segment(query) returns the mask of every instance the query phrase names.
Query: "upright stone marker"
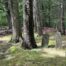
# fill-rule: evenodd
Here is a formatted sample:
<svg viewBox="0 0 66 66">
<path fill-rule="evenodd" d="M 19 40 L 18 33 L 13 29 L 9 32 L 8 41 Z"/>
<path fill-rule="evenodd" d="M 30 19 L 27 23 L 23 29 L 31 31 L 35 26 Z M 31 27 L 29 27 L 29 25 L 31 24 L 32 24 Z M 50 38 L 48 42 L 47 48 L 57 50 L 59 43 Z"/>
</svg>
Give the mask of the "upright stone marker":
<svg viewBox="0 0 66 66">
<path fill-rule="evenodd" d="M 42 47 L 48 47 L 49 39 L 49 35 L 46 33 L 44 33 L 42 37 Z"/>
<path fill-rule="evenodd" d="M 58 31 L 57 30 L 55 37 L 56 42 L 56 46 L 54 47 L 58 48 L 62 48 L 62 40 L 61 33 Z"/>
</svg>

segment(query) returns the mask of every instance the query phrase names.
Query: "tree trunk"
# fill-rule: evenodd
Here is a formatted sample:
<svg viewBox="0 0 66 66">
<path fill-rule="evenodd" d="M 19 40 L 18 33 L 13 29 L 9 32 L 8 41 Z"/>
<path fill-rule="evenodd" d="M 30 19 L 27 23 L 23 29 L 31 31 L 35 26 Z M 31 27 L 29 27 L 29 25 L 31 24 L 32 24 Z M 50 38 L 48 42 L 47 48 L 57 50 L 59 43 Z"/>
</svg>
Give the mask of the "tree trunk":
<svg viewBox="0 0 66 66">
<path fill-rule="evenodd" d="M 51 1 L 49 0 L 49 4 L 48 2 L 49 6 L 48 7 L 49 14 L 48 12 L 48 17 L 49 27 L 52 27 L 50 26 L 51 18 L 50 14 L 51 10 Z"/>
<path fill-rule="evenodd" d="M 10 10 L 8 4 L 8 0 L 5 1 L 5 6 L 7 15 L 6 15 L 8 23 L 9 29 L 12 29 L 12 25 L 11 20 Z"/>
<path fill-rule="evenodd" d="M 41 5 L 40 0 L 34 0 L 34 7 L 35 15 L 34 13 L 35 17 L 34 22 L 35 22 L 36 30 L 39 35 L 42 35 L 42 18 L 41 9 Z"/>
<path fill-rule="evenodd" d="M 63 33 L 65 36 L 65 31 L 64 20 L 64 0 L 62 0 L 61 3 L 61 19 L 60 17 L 61 21 L 61 24 L 60 22 L 61 26 L 60 25 L 61 29 L 62 30 L 60 30 L 62 35 Z"/>
<path fill-rule="evenodd" d="M 24 12 L 23 16 L 24 20 L 23 19 L 24 23 L 23 21 L 24 25 L 24 31 L 23 29 L 24 33 L 23 38 L 23 42 L 22 46 L 25 48 L 29 49 L 32 48 L 36 48 L 37 47 L 34 37 L 34 28 L 33 15 L 33 0 L 23 0 L 24 2 L 23 3 L 24 9 L 23 14 Z"/>
<path fill-rule="evenodd" d="M 34 29 L 36 33 L 37 31 L 37 2 L 36 1 L 38 0 L 34 0 L 33 3 L 33 15 L 34 25 Z"/>
<path fill-rule="evenodd" d="M 21 25 L 20 26 L 19 16 L 18 3 L 18 1 L 16 0 L 9 0 L 9 5 L 11 17 L 12 27 L 12 34 L 13 32 L 12 36 L 12 40 L 16 42 L 19 42 L 20 38 L 22 39 L 22 38 Z"/>
</svg>

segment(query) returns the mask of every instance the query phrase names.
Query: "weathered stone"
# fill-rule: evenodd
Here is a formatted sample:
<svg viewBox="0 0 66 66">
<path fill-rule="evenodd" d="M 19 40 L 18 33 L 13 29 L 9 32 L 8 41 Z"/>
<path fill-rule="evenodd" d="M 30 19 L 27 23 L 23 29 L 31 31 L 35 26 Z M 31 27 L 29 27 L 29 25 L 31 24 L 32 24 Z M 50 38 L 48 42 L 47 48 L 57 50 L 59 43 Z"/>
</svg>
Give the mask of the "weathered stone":
<svg viewBox="0 0 66 66">
<path fill-rule="evenodd" d="M 42 47 L 48 47 L 49 39 L 49 35 L 47 34 L 43 34 L 42 41 Z"/>
<path fill-rule="evenodd" d="M 56 45 L 55 47 L 58 48 L 62 48 L 62 39 L 61 34 L 58 30 L 55 35 Z"/>
</svg>

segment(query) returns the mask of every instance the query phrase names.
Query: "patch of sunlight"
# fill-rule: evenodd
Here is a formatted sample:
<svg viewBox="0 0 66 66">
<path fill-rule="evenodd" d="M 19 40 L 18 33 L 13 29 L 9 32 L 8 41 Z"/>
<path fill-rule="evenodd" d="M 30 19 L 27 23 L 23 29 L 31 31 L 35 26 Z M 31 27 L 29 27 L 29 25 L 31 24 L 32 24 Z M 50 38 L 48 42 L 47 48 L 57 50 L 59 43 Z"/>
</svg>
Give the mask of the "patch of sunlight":
<svg viewBox="0 0 66 66">
<path fill-rule="evenodd" d="M 55 45 L 56 43 L 56 41 L 54 40 L 49 40 L 49 45 Z"/>
<path fill-rule="evenodd" d="M 44 48 L 43 47 L 41 56 L 46 57 L 54 57 L 58 56 L 61 57 L 65 57 L 66 55 L 64 54 L 66 54 L 64 50 L 60 49 L 50 48 Z"/>
<path fill-rule="evenodd" d="M 10 41 L 11 37 L 11 35 L 6 36 L 0 37 L 0 41 L 6 41 L 6 42 Z"/>
<path fill-rule="evenodd" d="M 34 33 L 34 36 L 37 37 L 39 35 L 36 33 Z"/>
<path fill-rule="evenodd" d="M 49 58 L 52 57 L 50 58 L 57 57 L 55 55 L 47 54 L 42 54 L 41 57 L 45 57 Z"/>
<path fill-rule="evenodd" d="M 36 44 L 39 46 L 41 46 L 41 42 L 40 42 Z"/>
</svg>

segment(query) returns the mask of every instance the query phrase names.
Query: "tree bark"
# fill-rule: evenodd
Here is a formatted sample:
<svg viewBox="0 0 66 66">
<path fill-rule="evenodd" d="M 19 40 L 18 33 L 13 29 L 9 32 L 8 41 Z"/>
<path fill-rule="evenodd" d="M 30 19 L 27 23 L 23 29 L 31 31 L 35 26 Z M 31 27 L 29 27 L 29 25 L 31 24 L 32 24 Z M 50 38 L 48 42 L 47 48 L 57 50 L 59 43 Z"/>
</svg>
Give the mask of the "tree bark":
<svg viewBox="0 0 66 66">
<path fill-rule="evenodd" d="M 33 3 L 33 15 L 34 25 L 34 29 L 36 33 L 37 31 L 37 0 L 34 0 Z"/>
<path fill-rule="evenodd" d="M 24 12 L 23 17 L 24 21 L 23 19 L 24 23 L 23 21 L 24 25 L 24 31 L 23 29 L 24 33 L 23 38 L 23 42 L 22 46 L 25 48 L 29 49 L 32 48 L 36 48 L 37 47 L 34 37 L 34 27 L 33 14 L 33 0 L 23 0 L 24 2 L 23 3 L 24 9 L 23 14 Z"/>
<path fill-rule="evenodd" d="M 62 0 L 61 3 L 61 19 L 60 17 L 61 21 L 60 25 L 61 24 L 60 26 L 61 30 L 60 28 L 61 34 L 64 34 L 65 36 L 65 31 L 64 20 L 64 0 Z"/>
<path fill-rule="evenodd" d="M 6 15 L 8 23 L 9 29 L 12 29 L 12 25 L 11 20 L 10 10 L 8 4 L 8 0 L 6 0 L 5 3 L 6 12 L 7 14 Z"/>
<path fill-rule="evenodd" d="M 18 0 L 9 0 L 9 5 L 11 17 L 12 27 L 12 34 L 13 32 L 12 37 L 12 41 L 19 42 L 20 38 L 22 39 L 22 38 L 21 25 L 20 26 L 19 15 L 18 4 Z"/>
<path fill-rule="evenodd" d="M 40 9 L 41 5 L 40 6 L 41 2 L 40 4 L 41 1 L 39 0 L 34 0 L 33 5 L 33 13 L 35 26 L 35 31 L 40 35 L 42 35 L 42 19 L 41 8 Z"/>
</svg>

